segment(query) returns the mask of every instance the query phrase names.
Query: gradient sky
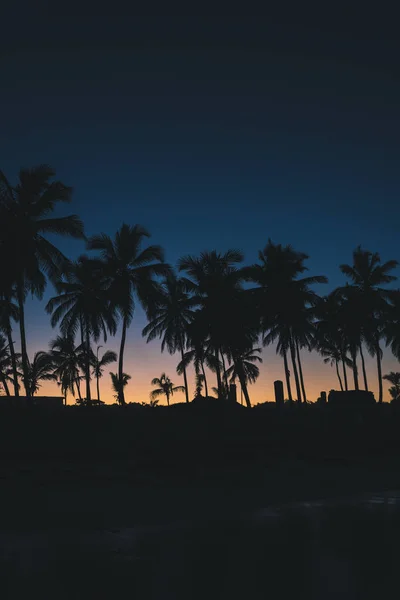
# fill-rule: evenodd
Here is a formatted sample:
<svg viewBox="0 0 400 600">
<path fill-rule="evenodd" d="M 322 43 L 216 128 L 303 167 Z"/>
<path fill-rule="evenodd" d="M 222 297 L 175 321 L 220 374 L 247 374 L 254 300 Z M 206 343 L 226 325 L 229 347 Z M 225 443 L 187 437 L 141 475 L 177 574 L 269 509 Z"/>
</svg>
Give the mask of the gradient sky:
<svg viewBox="0 0 400 600">
<path fill-rule="evenodd" d="M 252 262 L 269 238 L 308 253 L 310 273 L 328 275 L 326 292 L 344 281 L 337 265 L 351 261 L 351 252 L 357 244 L 381 253 L 382 259 L 399 258 L 399 232 L 400 84 L 397 33 L 389 30 L 390 18 L 381 29 L 377 15 L 361 24 L 331 20 L 272 22 L 259 17 L 132 17 L 53 15 L 49 6 L 29 5 L 16 37 L 12 26 L 2 34 L 2 66 L 0 166 L 14 182 L 19 168 L 47 162 L 56 168 L 58 177 L 74 188 L 73 204 L 62 213 L 76 212 L 84 219 L 87 235 L 104 231 L 112 235 L 123 221 L 142 224 L 152 232 L 152 242 L 161 244 L 171 265 L 182 255 L 215 248 L 221 252 L 233 246 L 244 251 L 247 262 Z M 139 309 L 129 333 L 125 370 L 133 376 L 126 393 L 128 400 L 148 401 L 151 379 L 165 370 L 176 383 L 181 383 L 174 373 L 177 358 L 161 354 L 157 341 L 147 345 L 140 335 L 146 319 Z M 56 332 L 51 330 L 43 303 L 30 299 L 27 309 L 29 354 L 46 347 Z M 305 355 L 306 386 L 311 399 L 337 385 L 334 371 L 316 355 Z M 265 351 L 261 377 L 250 393 L 254 403 L 273 398 L 273 380 L 283 377 L 282 364 L 272 348 Z M 83 244 L 60 239 L 56 243 L 71 258 L 84 250 Z M 103 399 L 112 401 L 107 368 L 102 383 Z M 398 369 L 397 363 L 386 352 L 383 370 Z M 367 361 L 372 387 L 376 393 L 374 361 Z M 120 335 L 102 345 L 117 350 Z M 57 393 L 57 386 L 45 384 L 41 393 Z M 45 300 L 53 294 L 49 286 Z"/>
</svg>

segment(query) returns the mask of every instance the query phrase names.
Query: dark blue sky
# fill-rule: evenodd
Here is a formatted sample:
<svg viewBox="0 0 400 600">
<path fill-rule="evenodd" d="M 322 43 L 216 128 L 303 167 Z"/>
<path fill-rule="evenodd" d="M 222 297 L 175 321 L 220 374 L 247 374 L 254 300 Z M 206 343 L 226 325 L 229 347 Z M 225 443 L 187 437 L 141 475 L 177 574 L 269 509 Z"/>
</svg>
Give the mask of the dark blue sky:
<svg viewBox="0 0 400 600">
<path fill-rule="evenodd" d="M 270 23 L 260 17 L 178 17 L 116 18 L 105 15 L 90 18 L 72 14 L 58 17 L 38 8 L 20 26 L 18 38 L 12 26 L 3 39 L 2 67 L 0 165 L 13 181 L 20 165 L 31 166 L 45 161 L 55 167 L 60 178 L 75 189 L 72 210 L 83 217 L 88 234 L 104 231 L 114 233 L 122 221 L 144 224 L 152 233 L 153 241 L 165 247 L 168 261 L 174 263 L 182 254 L 199 252 L 204 249 L 239 247 L 251 262 L 269 237 L 311 254 L 310 271 L 328 276 L 332 287 L 343 281 L 337 264 L 350 261 L 353 248 L 359 244 L 381 253 L 383 259 L 399 258 L 400 73 L 397 60 L 400 48 L 394 33 L 373 18 L 365 23 L 335 20 Z M 83 249 L 79 243 L 63 242 L 59 246 L 71 256 Z"/>
</svg>

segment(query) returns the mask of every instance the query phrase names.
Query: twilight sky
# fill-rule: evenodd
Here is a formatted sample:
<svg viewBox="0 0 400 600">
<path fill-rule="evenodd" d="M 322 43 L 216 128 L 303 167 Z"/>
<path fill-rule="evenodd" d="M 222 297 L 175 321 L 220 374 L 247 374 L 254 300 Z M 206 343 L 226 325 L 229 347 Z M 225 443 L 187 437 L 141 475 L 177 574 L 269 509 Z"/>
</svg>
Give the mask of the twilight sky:
<svg viewBox="0 0 400 600">
<path fill-rule="evenodd" d="M 361 24 L 331 20 L 286 23 L 266 21 L 261 17 L 132 17 L 53 15 L 44 2 L 29 8 L 16 39 L 11 26 L 2 36 L 1 68 L 2 72 L 0 166 L 13 182 L 20 166 L 31 166 L 45 162 L 55 167 L 59 178 L 74 188 L 73 205 L 63 207 L 63 215 L 74 211 L 84 219 L 87 235 L 103 231 L 113 234 L 123 221 L 145 225 L 152 233 L 152 242 L 161 244 L 171 265 L 182 255 L 208 249 L 241 248 L 250 263 L 269 238 L 308 253 L 310 273 L 328 275 L 327 292 L 344 281 L 337 265 L 350 261 L 353 248 L 358 244 L 381 253 L 382 259 L 400 258 L 399 243 L 400 73 L 397 60 L 400 50 L 396 32 L 390 32 L 390 17 L 382 28 L 376 17 Z M 165 371 L 179 384 L 175 369 L 177 358 L 161 354 L 158 341 L 147 345 L 141 336 L 145 316 L 139 309 L 129 334 L 125 370 L 132 375 L 126 400 L 147 401 L 152 378 Z M 29 353 L 46 348 L 56 332 L 51 330 L 43 303 L 30 299 L 27 310 Z M 306 355 L 304 366 L 309 399 L 315 400 L 321 390 L 337 386 L 334 371 L 316 355 Z M 272 348 L 264 351 L 260 381 L 250 390 L 253 403 L 273 398 L 273 379 L 284 377 L 281 362 Z M 71 258 L 85 250 L 81 243 L 58 239 L 57 244 Z M 112 401 L 107 367 L 102 383 L 103 399 Z M 384 359 L 385 371 L 399 367 L 387 352 Z M 374 362 L 368 361 L 372 389 L 376 392 Z M 57 393 L 57 386 L 45 384 L 40 393 Z M 102 346 L 118 349 L 118 336 Z M 53 294 L 49 286 L 45 300 Z"/>
</svg>

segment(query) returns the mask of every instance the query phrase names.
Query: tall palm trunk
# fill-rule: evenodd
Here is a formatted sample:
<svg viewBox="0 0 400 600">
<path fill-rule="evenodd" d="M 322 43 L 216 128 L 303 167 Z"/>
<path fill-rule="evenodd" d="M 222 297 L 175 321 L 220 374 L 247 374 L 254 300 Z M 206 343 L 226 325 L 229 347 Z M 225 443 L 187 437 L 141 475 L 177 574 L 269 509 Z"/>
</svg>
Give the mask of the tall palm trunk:
<svg viewBox="0 0 400 600">
<path fill-rule="evenodd" d="M 89 328 L 86 323 L 86 330 L 85 334 L 86 338 L 86 371 L 85 376 L 86 374 L 86 397 L 87 405 L 91 407 L 91 401 L 90 378 L 90 339 Z"/>
<path fill-rule="evenodd" d="M 364 386 L 366 391 L 370 391 L 368 389 L 367 375 L 366 373 L 365 362 L 364 357 L 362 349 L 362 343 L 360 343 L 359 348 L 362 365 L 362 369 L 364 382 Z"/>
<path fill-rule="evenodd" d="M 345 358 L 343 355 L 342 360 L 343 373 L 344 379 L 344 383 L 345 391 L 348 391 L 348 384 L 346 366 L 345 362 Z"/>
<path fill-rule="evenodd" d="M 353 365 L 353 375 L 355 390 L 359 392 L 358 372 L 356 357 L 356 350 L 354 347 L 351 352 L 352 359 Z"/>
<path fill-rule="evenodd" d="M 336 359 L 335 363 L 337 376 L 340 384 L 341 391 L 343 392 L 343 386 L 342 381 L 339 370 L 338 362 Z"/>
<path fill-rule="evenodd" d="M 3 374 L 0 374 L 0 382 L 1 382 L 3 386 L 7 397 L 11 396 L 10 395 L 10 392 L 8 386 L 6 378 Z"/>
<path fill-rule="evenodd" d="M 25 325 L 24 304 L 23 284 L 21 280 L 17 286 L 17 298 L 19 310 L 19 323 L 20 327 L 21 347 L 21 353 L 22 365 L 24 384 L 26 395 L 29 399 L 31 396 L 30 392 L 29 379 L 29 371 L 27 350 L 26 337 Z"/>
<path fill-rule="evenodd" d="M 127 325 L 127 319 L 124 315 L 123 320 L 121 339 L 120 346 L 118 368 L 118 379 L 120 383 L 118 391 L 119 402 L 121 406 L 125 404 L 124 387 L 122 384 L 123 378 L 123 365 L 124 351 L 126 339 Z"/>
<path fill-rule="evenodd" d="M 292 339 L 290 341 L 290 350 L 292 361 L 294 373 L 296 387 L 297 395 L 297 400 L 300 404 L 301 402 L 301 394 L 300 385 L 297 367 L 296 360 L 296 355 L 294 343 Z"/>
<path fill-rule="evenodd" d="M 382 378 L 381 357 L 381 348 L 380 350 L 379 340 L 377 340 L 376 345 L 377 367 L 378 371 L 378 375 L 379 393 L 378 402 L 381 403 L 383 402 L 383 391 Z"/>
<path fill-rule="evenodd" d="M 246 404 L 248 408 L 251 408 L 251 404 L 249 395 L 246 383 L 246 381 L 242 367 L 242 366 L 239 361 L 235 361 L 235 368 L 238 375 L 242 391 L 245 398 Z"/>
<path fill-rule="evenodd" d="M 307 403 L 307 399 L 305 389 L 302 367 L 300 356 L 300 351 L 298 342 L 296 340 L 296 347 L 297 359 L 299 367 L 299 371 L 301 388 L 303 396 L 303 400 L 306 404 Z"/>
<path fill-rule="evenodd" d="M 97 373 L 96 378 L 97 394 L 97 400 L 100 401 L 100 393 L 99 380 L 99 376 Z"/>
<path fill-rule="evenodd" d="M 184 361 L 184 346 L 182 336 L 180 336 L 180 343 L 181 357 L 183 364 L 183 373 L 185 390 L 186 402 L 189 403 L 189 398 L 188 383 L 187 378 L 186 367 Z"/>
<path fill-rule="evenodd" d="M 76 380 L 76 384 L 78 396 L 81 401 L 82 401 L 81 390 L 80 391 L 80 386 L 79 375 Z"/>
<path fill-rule="evenodd" d="M 224 375 L 225 393 L 227 396 L 229 392 L 229 388 L 227 374 L 225 360 L 223 352 L 221 350 L 220 354 L 221 353 L 222 362 Z"/>
<path fill-rule="evenodd" d="M 18 376 L 17 365 L 14 346 L 12 338 L 12 331 L 11 326 L 8 322 L 7 335 L 9 348 L 11 359 L 13 374 L 13 378 L 14 394 L 17 398 L 19 395 Z"/>
<path fill-rule="evenodd" d="M 169 398 L 169 394 L 170 393 L 166 392 L 167 406 L 169 407 L 170 405 Z"/>
<path fill-rule="evenodd" d="M 201 361 L 201 365 L 203 377 L 205 388 L 205 392 L 207 398 L 208 396 L 208 388 L 207 381 L 205 373 L 204 363 L 205 362 Z"/>
<path fill-rule="evenodd" d="M 215 350 L 216 366 L 216 370 L 217 384 L 219 400 L 221 398 L 222 394 L 222 385 L 221 374 L 219 364 L 219 350 L 217 349 Z"/>
<path fill-rule="evenodd" d="M 285 350 L 283 351 L 283 355 L 285 374 L 287 387 L 288 397 L 289 402 L 293 402 L 292 396 L 290 380 L 290 375 L 288 365 L 287 355 L 287 351 Z"/>
</svg>

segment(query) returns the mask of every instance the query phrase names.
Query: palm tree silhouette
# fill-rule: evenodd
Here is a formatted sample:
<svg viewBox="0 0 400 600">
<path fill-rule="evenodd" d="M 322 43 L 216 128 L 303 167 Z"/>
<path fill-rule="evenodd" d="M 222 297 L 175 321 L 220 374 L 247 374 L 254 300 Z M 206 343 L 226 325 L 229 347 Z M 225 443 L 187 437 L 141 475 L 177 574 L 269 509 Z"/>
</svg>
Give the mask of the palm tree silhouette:
<svg viewBox="0 0 400 600">
<path fill-rule="evenodd" d="M 227 369 L 227 375 L 232 383 L 236 383 L 236 379 L 242 380 L 245 385 L 246 393 L 241 383 L 241 387 L 246 399 L 247 385 L 256 382 L 260 372 L 259 367 L 255 363 L 257 362 L 262 363 L 262 359 L 258 354 L 262 352 L 260 348 L 251 348 L 237 355 L 233 361 L 233 364 Z"/>
<path fill-rule="evenodd" d="M 85 369 L 84 348 L 82 345 L 75 347 L 73 335 L 61 336 L 60 335 L 50 342 L 50 352 L 54 369 L 54 373 L 57 378 L 67 404 L 67 395 L 69 391 L 75 397 L 75 386 L 80 400 L 82 401 L 80 386 L 81 375 L 80 374 L 80 368 Z"/>
<path fill-rule="evenodd" d="M 166 275 L 170 267 L 164 263 L 164 253 L 160 246 L 152 245 L 142 249 L 143 241 L 150 236 L 149 232 L 139 225 L 131 226 L 123 224 L 116 234 L 114 240 L 105 234 L 94 236 L 88 241 L 88 249 L 100 250 L 109 284 L 108 293 L 112 304 L 122 318 L 122 330 L 119 357 L 118 372 L 121 381 L 123 374 L 123 362 L 127 331 L 132 321 L 136 299 L 147 312 L 159 286 L 153 277 Z M 125 403 L 124 392 L 124 386 L 119 386 L 121 396 L 119 400 L 121 405 Z"/>
<path fill-rule="evenodd" d="M 162 353 L 166 347 L 170 354 L 174 354 L 176 351 L 180 351 L 181 359 L 179 364 L 181 373 L 184 378 L 184 385 L 186 397 L 186 402 L 189 402 L 189 398 L 185 356 L 185 349 L 187 341 L 187 336 L 188 328 L 193 321 L 194 317 L 193 309 L 198 303 L 197 299 L 189 296 L 185 288 L 183 281 L 175 276 L 172 270 L 165 279 L 155 298 L 155 305 L 151 314 L 151 320 L 143 330 L 142 335 L 147 337 L 147 342 L 162 337 L 161 349 Z"/>
<path fill-rule="evenodd" d="M 22 363 L 26 393 L 29 398 L 29 363 L 26 338 L 24 305 L 26 297 L 29 292 L 41 299 L 46 285 L 46 277 L 55 282 L 66 259 L 62 253 L 46 238 L 46 234 L 56 234 L 80 239 L 84 239 L 83 222 L 75 215 L 64 217 L 55 217 L 51 216 L 58 203 L 71 201 L 71 188 L 58 181 L 51 181 L 56 172 L 46 164 L 30 169 L 20 169 L 18 184 L 13 188 L 4 175 L 0 170 L 0 181 L 2 201 L 0 220 L 0 237 L 7 248 L 7 255 L 13 272 L 19 311 Z"/>
<path fill-rule="evenodd" d="M 283 357 L 289 401 L 292 400 L 287 354 L 290 352 L 295 380 L 298 401 L 301 401 L 301 387 L 303 387 L 303 399 L 306 400 L 304 383 L 301 385 L 297 364 L 300 357 L 300 347 L 311 347 L 313 332 L 313 311 L 319 300 L 317 294 L 311 290 L 310 286 L 316 284 L 327 283 L 327 278 L 323 276 L 317 276 L 297 278 L 308 269 L 303 262 L 310 257 L 304 253 L 296 251 L 289 245 L 285 246 L 274 243 L 269 239 L 267 244 L 258 256 L 260 262 L 244 269 L 245 275 L 247 280 L 258 286 L 252 291 L 257 309 L 259 313 L 263 335 L 263 344 L 268 345 L 277 342 L 276 351 Z M 299 364 L 302 376 L 301 362 Z"/>
<path fill-rule="evenodd" d="M 99 381 L 103 374 L 104 367 L 112 363 L 117 361 L 117 356 L 115 352 L 110 350 L 107 351 L 106 350 L 100 360 L 98 355 L 99 349 L 103 346 L 98 346 L 96 356 L 93 356 L 94 360 L 93 362 L 94 366 L 93 370 L 93 374 L 96 378 L 97 394 L 97 400 L 99 401 L 101 400 L 100 395 L 100 390 Z"/>
<path fill-rule="evenodd" d="M 10 347 L 5 337 L 0 334 L 0 384 L 2 384 L 5 392 L 7 396 L 10 396 L 10 392 L 9 390 L 8 383 L 15 385 L 13 368 L 11 355 L 10 351 Z M 18 360 L 19 355 L 17 355 Z"/>
<path fill-rule="evenodd" d="M 393 371 L 388 374 L 384 375 L 383 376 L 383 380 L 384 379 L 388 381 L 393 385 L 389 388 L 389 392 L 392 398 L 392 400 L 399 401 L 400 401 L 400 373 L 398 372 L 393 372 Z"/>
<path fill-rule="evenodd" d="M 383 331 L 386 341 L 386 345 L 390 346 L 392 353 L 400 361 L 400 290 L 397 289 L 390 292 L 389 301 L 390 301 L 387 308 L 386 316 Z"/>
<path fill-rule="evenodd" d="M 118 403 L 122 404 L 121 398 L 124 398 L 123 390 L 131 379 L 131 376 L 125 373 L 122 373 L 122 377 L 117 373 L 110 372 L 111 379 L 112 383 L 112 387 L 115 392 L 114 398 L 116 399 Z M 125 400 L 123 402 L 125 405 Z"/>
<path fill-rule="evenodd" d="M 159 378 L 155 378 L 151 381 L 151 385 L 159 386 L 150 393 L 150 399 L 153 400 L 163 395 L 165 395 L 167 401 L 167 405 L 170 406 L 170 398 L 175 393 L 179 391 L 185 392 L 185 386 L 174 386 L 170 378 L 163 372 Z"/>
<path fill-rule="evenodd" d="M 91 376 L 90 368 L 93 362 L 90 340 L 97 341 L 102 334 L 105 342 L 107 341 L 107 332 L 113 335 L 116 330 L 116 323 L 114 314 L 111 308 L 107 285 L 107 281 L 103 275 L 103 267 L 99 260 L 82 255 L 76 262 L 72 262 L 65 265 L 63 278 L 56 283 L 59 295 L 50 299 L 46 306 L 46 312 L 52 313 L 51 322 L 52 328 L 60 322 L 60 331 L 65 336 L 74 336 L 80 329 L 82 348 L 84 353 L 86 386 L 86 399 L 89 406 L 91 402 L 90 380 Z"/>
<path fill-rule="evenodd" d="M 364 320 L 363 334 L 369 351 L 372 356 L 376 356 L 377 362 L 379 393 L 379 403 L 383 402 L 382 369 L 381 365 L 382 353 L 380 342 L 383 337 L 385 325 L 385 317 L 389 311 L 388 301 L 390 297 L 390 292 L 380 286 L 396 281 L 396 277 L 389 273 L 398 266 L 398 261 L 390 260 L 382 264 L 380 255 L 363 249 L 359 246 L 353 251 L 353 265 L 344 264 L 340 265 L 341 272 L 350 279 L 352 283 L 350 287 L 357 291 L 359 300 L 359 310 L 362 309 Z"/>
<path fill-rule="evenodd" d="M 33 361 L 28 364 L 28 382 L 24 381 L 24 385 L 28 391 L 28 397 L 33 397 L 41 386 L 40 381 L 54 381 L 58 378 L 54 372 L 54 367 L 51 354 L 43 351 L 37 351 L 34 356 Z"/>
<path fill-rule="evenodd" d="M 0 282 L 0 332 L 2 331 L 7 336 L 8 346 L 8 350 L 10 354 L 11 366 L 12 364 L 14 394 L 17 398 L 19 395 L 18 371 L 17 366 L 17 356 L 15 352 L 11 324 L 12 320 L 18 322 L 19 316 L 18 306 L 13 301 L 14 290 L 12 288 L 5 285 L 4 280 Z"/>
<path fill-rule="evenodd" d="M 178 262 L 178 271 L 185 271 L 188 276 L 183 279 L 187 289 L 193 293 L 201 309 L 196 319 L 202 322 L 206 336 L 209 340 L 215 357 L 215 365 L 219 395 L 223 397 L 223 390 L 220 365 L 220 356 L 223 365 L 225 361 L 224 351 L 227 333 L 234 327 L 231 308 L 233 298 L 242 288 L 241 284 L 243 280 L 242 271 L 236 266 L 243 261 L 243 254 L 237 250 L 229 250 L 222 255 L 214 251 L 201 253 L 200 257 L 184 256 Z M 224 368 L 224 377 L 226 386 L 226 369 Z"/>
</svg>

